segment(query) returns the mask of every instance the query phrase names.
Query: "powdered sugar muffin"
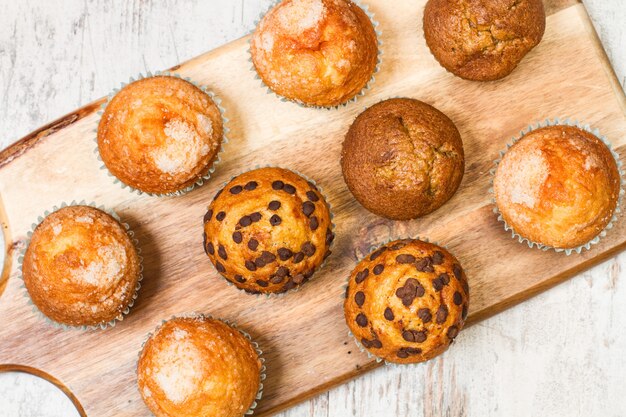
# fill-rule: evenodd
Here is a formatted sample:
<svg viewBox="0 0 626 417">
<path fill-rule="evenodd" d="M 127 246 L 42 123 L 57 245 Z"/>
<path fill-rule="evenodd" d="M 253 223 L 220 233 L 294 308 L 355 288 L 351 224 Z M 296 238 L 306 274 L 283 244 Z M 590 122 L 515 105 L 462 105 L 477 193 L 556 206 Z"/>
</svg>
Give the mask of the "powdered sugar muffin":
<svg viewBox="0 0 626 417">
<path fill-rule="evenodd" d="M 140 275 L 140 266 L 138 254 L 123 226 L 107 213 L 92 207 L 84 206 L 68 206 L 52 213 L 37 226 L 25 254 L 22 267 L 24 284 L 33 302 L 42 313 L 55 322 L 72 326 L 94 326 L 107 323 L 121 317 L 133 300 Z"/>
<path fill-rule="evenodd" d="M 109 102 L 102 116 L 98 129 L 98 147 L 101 158 L 109 171 L 122 182 L 134 188 L 148 193 L 165 194 L 182 190 L 190 186 L 208 173 L 220 150 L 224 131 L 220 110 L 209 95 L 191 83 L 173 76 L 156 76 L 139 80 L 125 86 Z"/>
<path fill-rule="evenodd" d="M 376 68 L 378 57 L 378 44 L 373 24 L 362 9 L 349 0 L 283 0 L 265 15 L 254 32 L 251 42 L 251 52 L 254 65 L 262 81 L 279 95 L 306 105 L 317 106 L 335 106 L 346 102 L 358 94 L 369 82 Z"/>
<path fill-rule="evenodd" d="M 137 366 L 137 375 L 139 390 L 148 408 L 158 417 L 240 417 L 252 406 L 259 391 L 262 367 L 261 361 L 253 345 L 242 333 L 221 321 L 202 316 L 190 316 L 171 319 L 160 326 L 144 345 Z"/>
<path fill-rule="evenodd" d="M 584 245 L 600 233 L 610 221 L 617 207 L 620 190 L 620 175 L 615 159 L 605 144 L 593 134 L 577 127 L 560 125 L 554 125 L 534 130 L 525 135 L 507 151 L 498 165 L 494 180 L 494 189 L 496 204 L 504 220 L 517 233 L 530 241 L 554 248 L 569 249 Z"/>
</svg>

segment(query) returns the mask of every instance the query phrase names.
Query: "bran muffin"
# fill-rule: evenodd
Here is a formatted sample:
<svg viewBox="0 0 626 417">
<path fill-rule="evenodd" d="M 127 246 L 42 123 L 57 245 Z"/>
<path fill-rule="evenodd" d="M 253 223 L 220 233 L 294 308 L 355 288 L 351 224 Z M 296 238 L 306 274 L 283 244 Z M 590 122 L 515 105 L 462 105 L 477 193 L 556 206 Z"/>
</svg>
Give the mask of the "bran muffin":
<svg viewBox="0 0 626 417">
<path fill-rule="evenodd" d="M 341 161 L 343 176 L 348 187 L 356 199 L 368 210 L 378 215 L 395 220 L 405 220 L 420 217 L 435 211 L 452 197 L 460 185 L 464 171 L 464 154 L 462 140 L 454 123 L 445 115 L 433 107 L 418 100 L 402 98 L 387 100 L 374 105 L 359 115 L 350 128 L 344 140 Z"/>
<path fill-rule="evenodd" d="M 459 77 L 470 80 L 485 81 L 501 79 L 510 74 L 517 66 L 528 52 L 540 42 L 544 34 L 546 19 L 542 0 L 492 0 L 488 1 L 474 0 L 429 0 L 425 8 L 423 22 L 425 39 L 432 53 L 442 66 Z"/>
<path fill-rule="evenodd" d="M 108 103 L 98 126 L 98 149 L 102 160 L 109 171 L 123 183 L 146 193 L 167 194 L 185 190 L 208 174 L 221 148 L 224 132 L 223 121 L 219 108 L 209 95 L 188 81 L 172 76 L 154 76 L 136 81 L 123 87 Z"/>
<path fill-rule="evenodd" d="M 615 159 L 606 145 L 593 134 L 575 126 L 555 125 L 537 129 L 526 134 L 505 153 L 498 165 L 494 179 L 495 202 L 504 221 L 518 234 L 532 242 L 559 249 L 572 249 L 585 244 L 600 234 L 610 221 L 617 207 L 620 193 L 620 173 Z"/>
<path fill-rule="evenodd" d="M 250 46 L 253 63 L 259 76 L 268 87 L 281 96 L 305 105 L 329 107 L 345 103 L 361 92 L 371 79 L 378 63 L 378 42 L 372 22 L 362 9 L 349 0 L 284 0 L 268 12 L 260 22 L 253 35 Z"/>
<path fill-rule="evenodd" d="M 204 218 L 204 249 L 219 273 L 239 288 L 251 293 L 283 293 L 306 282 L 330 254 L 330 248 L 334 238 L 330 211 L 324 197 L 313 183 L 288 170 L 280 168 L 261 168 L 240 175 L 232 180 L 217 194 Z"/>
<path fill-rule="evenodd" d="M 68 206 L 51 213 L 35 228 L 23 260 L 22 273 L 25 286 L 34 305 L 46 316 L 55 322 L 70 326 L 93 326 L 104 325 L 122 316 L 133 303 L 141 273 L 139 256 L 124 227 L 116 220 L 105 212 L 89 206 Z"/>
<path fill-rule="evenodd" d="M 390 362 L 405 364 L 426 361 L 444 352 L 463 328 L 469 307 L 469 288 L 467 279 L 457 259 L 445 249 L 433 244 L 417 240 L 406 239 L 391 242 L 381 247 L 362 260 L 352 272 L 346 291 L 344 310 L 346 322 L 352 333 L 362 346 L 375 356 Z"/>
<path fill-rule="evenodd" d="M 174 318 L 162 324 L 148 340 L 145 344 L 139 358 L 137 368 L 137 377 L 139 390 L 146 405 L 158 417 L 239 417 L 252 407 L 260 389 L 263 369 L 262 362 L 256 349 L 246 336 L 236 329 L 219 320 L 197 315 Z"/>
</svg>

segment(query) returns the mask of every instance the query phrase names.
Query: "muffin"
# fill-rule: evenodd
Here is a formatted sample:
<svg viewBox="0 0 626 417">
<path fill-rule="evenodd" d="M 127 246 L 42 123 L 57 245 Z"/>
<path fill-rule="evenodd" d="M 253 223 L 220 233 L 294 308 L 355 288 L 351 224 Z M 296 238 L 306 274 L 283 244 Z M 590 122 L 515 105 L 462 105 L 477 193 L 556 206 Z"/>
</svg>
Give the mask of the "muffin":
<svg viewBox="0 0 626 417">
<path fill-rule="evenodd" d="M 70 326 L 102 326 L 123 316 L 133 304 L 141 272 L 139 256 L 124 227 L 116 220 L 105 212 L 89 206 L 68 206 L 51 213 L 34 230 L 23 260 L 22 273 L 25 286 L 34 305 L 46 316 L 55 322 Z"/>
<path fill-rule="evenodd" d="M 608 225 L 617 207 L 620 191 L 620 174 L 616 161 L 611 152 L 601 140 L 591 133 L 574 126 L 556 125 L 537 129 L 526 134 L 505 153 L 497 167 L 494 179 L 494 190 L 496 205 L 504 221 L 518 234 L 532 242 L 559 249 L 572 249 L 590 242 Z"/>
<path fill-rule="evenodd" d="M 156 417 L 240 417 L 254 405 L 261 386 L 262 362 L 255 348 L 248 338 L 239 331 L 221 321 L 203 316 L 190 316 L 174 318 L 162 324 L 148 340 L 145 344 L 139 358 L 137 368 L 137 378 L 140 393 L 145 403 Z"/>
<path fill-rule="evenodd" d="M 405 220 L 420 217 L 435 211 L 451 198 L 458 188 L 464 174 L 464 153 L 461 137 L 453 122 L 445 115 L 433 107 L 417 100 L 403 98 L 383 101 L 369 108 L 358 116 L 350 128 L 344 140 L 341 161 L 343 176 L 348 187 L 356 199 L 368 210 L 378 215 L 395 220 Z"/>
<path fill-rule="evenodd" d="M 323 196 L 314 184 L 289 170 L 278 168 L 261 168 L 240 175 L 232 180 L 216 195 L 204 218 L 204 249 L 219 273 L 236 286 L 250 293 L 282 293 L 301 285 L 307 281 L 330 254 L 330 249 L 334 236 L 332 229 L 330 210 Z"/>
<path fill-rule="evenodd" d="M 489 1 L 473 0 L 429 0 L 425 8 L 423 22 L 425 39 L 432 53 L 442 66 L 455 75 L 468 80 L 485 81 L 501 79 L 510 74 L 517 66 L 528 52 L 540 42 L 544 33 L 546 19 L 542 0 L 493 0 Z"/>
<path fill-rule="evenodd" d="M 268 12 L 258 25 L 252 37 L 250 46 L 253 63 L 259 76 L 268 87 L 281 96 L 308 106 L 332 107 L 347 102 L 361 92 L 367 85 L 376 69 L 378 58 L 378 42 L 373 24 L 362 9 L 349 0 L 284 0 Z"/>
<path fill-rule="evenodd" d="M 191 83 L 173 76 L 156 76 L 138 80 L 122 88 L 108 103 L 98 126 L 97 136 L 99 153 L 107 169 L 124 184 L 146 193 L 167 194 L 185 190 L 207 176 L 220 150 L 224 132 L 222 116 L 218 107 L 208 94 Z"/>
<path fill-rule="evenodd" d="M 381 247 L 362 260 L 351 274 L 346 292 L 344 311 L 346 322 L 352 333 L 362 346 L 375 356 L 389 362 L 406 364 L 426 361 L 444 352 L 463 328 L 468 313 L 469 299 L 469 288 L 467 279 L 457 259 L 446 250 L 436 245 L 418 240 L 405 239 L 391 242 Z"/>
</svg>

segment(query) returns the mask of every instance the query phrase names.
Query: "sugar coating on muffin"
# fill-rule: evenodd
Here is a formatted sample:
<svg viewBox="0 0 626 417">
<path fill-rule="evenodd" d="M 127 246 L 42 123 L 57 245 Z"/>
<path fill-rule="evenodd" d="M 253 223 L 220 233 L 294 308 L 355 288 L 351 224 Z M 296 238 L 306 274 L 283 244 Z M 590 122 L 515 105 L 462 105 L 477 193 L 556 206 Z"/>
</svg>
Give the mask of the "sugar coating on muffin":
<svg viewBox="0 0 626 417">
<path fill-rule="evenodd" d="M 330 254 L 330 248 L 334 238 L 329 207 L 316 185 L 289 170 L 279 168 L 261 168 L 240 175 L 229 182 L 215 197 L 204 218 L 204 249 L 219 273 L 239 288 L 251 293 L 283 293 L 307 282 Z"/>
<path fill-rule="evenodd" d="M 407 239 L 390 242 L 365 257 L 356 267 L 351 274 L 346 291 L 344 305 L 345 320 L 356 340 L 373 355 L 390 362 L 407 364 L 426 361 L 444 352 L 463 328 L 469 307 L 469 286 L 464 271 L 456 258 L 446 250 L 436 245 L 418 240 Z"/>
<path fill-rule="evenodd" d="M 542 0 L 493 0 L 489 1 L 473 0 L 429 0 L 425 7 L 423 23 L 425 39 L 432 53 L 442 66 L 454 74 L 465 79 L 480 81 L 496 80 L 507 76 L 517 67 L 527 53 L 541 41 L 545 28 L 545 13 Z"/>
<path fill-rule="evenodd" d="M 620 173 L 615 159 L 606 145 L 593 134 L 574 126 L 555 125 L 542 128 L 527 133 L 507 151 L 498 165 L 494 179 L 494 193 L 497 206 L 504 220 L 517 233 L 533 242 L 556 248 L 569 249 L 584 245 L 598 235 L 609 223 L 617 207 L 620 190 Z"/>
<path fill-rule="evenodd" d="M 190 316 L 171 319 L 160 326 L 144 345 L 137 366 L 137 374 L 139 390 L 146 405 L 157 417 L 240 417 L 251 407 L 259 391 L 262 365 L 255 348 L 247 338 L 236 329 L 218 320 L 202 316 Z"/>
<path fill-rule="evenodd" d="M 341 161 L 343 175 L 348 187 L 357 200 L 368 210 L 380 216 L 400 220 L 413 219 L 430 213 L 439 208 L 452 197 L 460 185 L 464 171 L 464 153 L 461 137 L 455 125 L 447 116 L 428 104 L 412 99 L 390 99 L 374 105 L 359 115 L 351 126 L 344 140 Z"/>
<path fill-rule="evenodd" d="M 86 206 L 69 206 L 58 210 L 47 216 L 35 229 L 23 260 L 23 281 L 32 301 L 43 314 L 55 322 L 72 326 L 94 326 L 107 323 L 122 316 L 133 300 L 140 275 L 140 264 L 138 254 L 124 227 L 110 215 L 95 208 Z"/>
<path fill-rule="evenodd" d="M 372 77 L 378 61 L 378 44 L 373 24 L 362 9 L 349 0 L 284 0 L 269 11 L 260 22 L 251 39 L 251 53 L 253 62 L 258 74 L 265 84 L 279 95 L 306 105 L 328 107 L 345 103 L 362 91 Z"/>
<path fill-rule="evenodd" d="M 223 123 L 220 110 L 209 95 L 191 83 L 176 77 L 168 76 L 157 76 L 139 80 L 125 86 L 109 102 L 102 116 L 98 129 L 98 150 L 107 169 L 122 182 L 136 189 L 149 193 L 164 194 L 182 190 L 190 186 L 208 173 L 220 150 L 223 137 Z"/>
</svg>

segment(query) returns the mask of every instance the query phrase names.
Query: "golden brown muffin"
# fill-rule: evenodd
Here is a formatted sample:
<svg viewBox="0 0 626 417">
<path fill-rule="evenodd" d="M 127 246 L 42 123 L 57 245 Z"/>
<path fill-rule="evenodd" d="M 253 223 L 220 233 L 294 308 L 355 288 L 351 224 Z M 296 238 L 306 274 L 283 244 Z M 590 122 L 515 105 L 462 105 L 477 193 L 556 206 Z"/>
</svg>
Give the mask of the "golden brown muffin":
<svg viewBox="0 0 626 417">
<path fill-rule="evenodd" d="M 219 273 L 239 288 L 251 293 L 283 293 L 306 282 L 329 255 L 333 236 L 330 211 L 324 198 L 315 185 L 289 170 L 278 168 L 261 168 L 240 175 L 232 180 L 217 194 L 204 218 L 204 249 Z"/>
<path fill-rule="evenodd" d="M 600 233 L 610 221 L 617 206 L 620 190 L 620 175 L 615 159 L 605 144 L 593 134 L 573 126 L 556 125 L 537 129 L 525 135 L 508 150 L 498 165 L 494 180 L 494 189 L 496 204 L 504 220 L 517 233 L 532 242 L 556 248 L 568 249 L 584 245 Z"/>
<path fill-rule="evenodd" d="M 259 391 L 262 367 L 261 361 L 253 345 L 241 332 L 219 320 L 201 316 L 190 316 L 171 319 L 160 326 L 144 345 L 138 362 L 137 373 L 139 390 L 147 406 L 158 417 L 238 417 L 243 415 L 252 405 Z"/>
<path fill-rule="evenodd" d="M 412 219 L 432 212 L 440 207 L 451 198 L 458 188 L 464 174 L 464 153 L 461 137 L 453 122 L 445 115 L 430 105 L 413 99 L 390 99 L 372 106 L 358 116 L 348 131 L 343 146 L 341 163 L 344 178 L 348 187 L 357 200 L 368 210 L 380 216 L 398 220 Z"/>
<path fill-rule="evenodd" d="M 207 174 L 212 166 L 221 147 L 224 130 L 220 111 L 209 95 L 191 83 L 173 76 L 156 76 L 139 80 L 127 85 L 110 100 L 102 116 L 98 129 L 98 147 L 101 158 L 109 171 L 123 183 L 147 193 L 166 194 L 186 189 Z"/>
<path fill-rule="evenodd" d="M 363 90 L 372 77 L 378 61 L 378 42 L 372 22 L 362 9 L 349 0 L 284 0 L 267 13 L 258 26 L 252 37 L 251 44 L 252 59 L 258 74 L 265 84 L 276 93 L 289 99 L 306 105 L 330 107 L 347 102 Z"/>
<path fill-rule="evenodd" d="M 90 326 L 103 325 L 115 319 L 119 319 L 133 302 L 140 274 L 140 264 L 137 251 L 122 225 L 112 217 L 98 209 L 86 206 L 69 206 L 51 213 L 36 227 L 24 257 L 22 274 L 25 286 L 34 304 L 45 316 L 58 323 L 73 326 Z"/>
<path fill-rule="evenodd" d="M 467 279 L 457 259 L 446 250 L 436 245 L 418 240 L 405 239 L 388 243 L 372 253 L 361 261 L 351 274 L 346 292 L 344 311 L 346 321 L 355 338 L 372 354 L 387 361 L 406 364 L 426 361 L 444 352 L 462 329 L 468 312 L 469 300 L 469 288 Z"/>
<path fill-rule="evenodd" d="M 541 41 L 545 28 L 545 14 L 542 0 L 429 0 L 425 7 L 423 23 L 425 39 L 432 53 L 442 66 L 459 77 L 470 80 L 486 81 L 504 78 L 514 70 L 527 53 Z"/>
</svg>

